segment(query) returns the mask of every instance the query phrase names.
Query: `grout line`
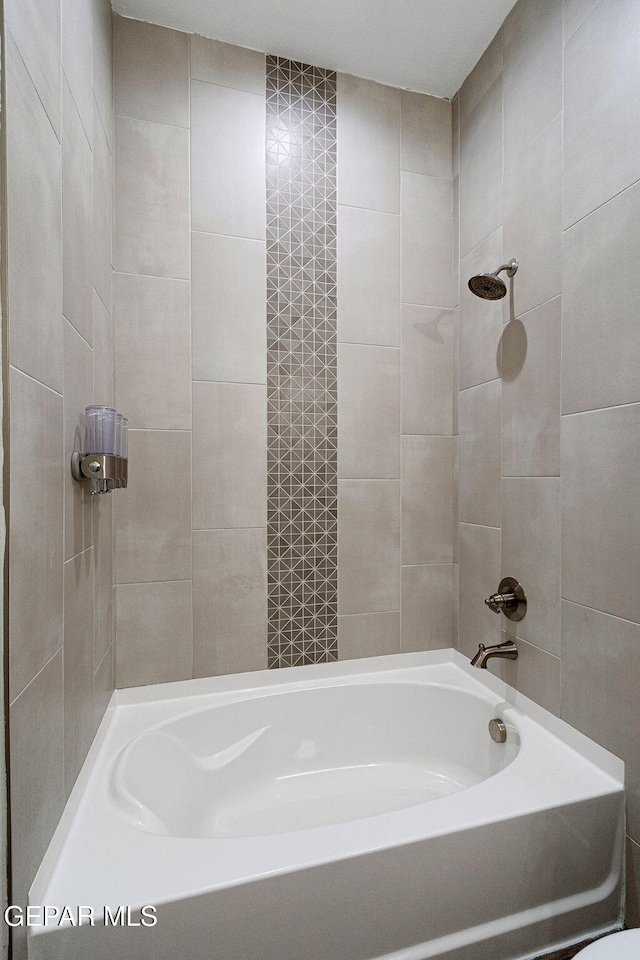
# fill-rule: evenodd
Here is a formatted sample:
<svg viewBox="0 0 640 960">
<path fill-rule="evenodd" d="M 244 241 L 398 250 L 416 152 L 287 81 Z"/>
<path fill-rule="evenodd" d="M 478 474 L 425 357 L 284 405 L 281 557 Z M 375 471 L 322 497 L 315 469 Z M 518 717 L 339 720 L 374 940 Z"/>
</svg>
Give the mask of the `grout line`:
<svg viewBox="0 0 640 960">
<path fill-rule="evenodd" d="M 61 399 L 63 399 L 63 394 L 56 390 L 37 378 L 18 367 L 15 364 L 9 363 L 9 371 L 14 370 L 34 382 L 48 390 Z"/>
<path fill-rule="evenodd" d="M 56 649 L 55 651 L 44 664 L 13 699 L 9 701 L 9 708 L 15 705 L 17 701 L 38 678 L 51 663 L 57 655 L 63 652 L 63 642 Z"/>
<path fill-rule="evenodd" d="M 572 604 L 594 612 L 631 625 L 640 628 L 640 623 L 637 621 L 630 620 L 608 612 L 568 598 L 561 595 L 561 599 L 563 602 Z"/>
</svg>

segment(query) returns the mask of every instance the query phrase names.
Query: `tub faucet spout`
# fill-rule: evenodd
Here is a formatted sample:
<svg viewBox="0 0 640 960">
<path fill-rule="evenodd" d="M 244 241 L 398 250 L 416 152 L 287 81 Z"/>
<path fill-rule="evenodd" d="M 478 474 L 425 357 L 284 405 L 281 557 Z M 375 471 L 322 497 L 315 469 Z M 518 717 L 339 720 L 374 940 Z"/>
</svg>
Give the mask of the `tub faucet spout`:
<svg viewBox="0 0 640 960">
<path fill-rule="evenodd" d="M 482 643 L 479 644 L 478 651 L 471 660 L 471 665 L 483 669 L 487 669 L 487 661 L 493 657 L 497 657 L 505 659 L 514 660 L 518 659 L 518 651 L 516 645 L 513 641 L 509 640 L 499 644 L 487 647 Z"/>
</svg>

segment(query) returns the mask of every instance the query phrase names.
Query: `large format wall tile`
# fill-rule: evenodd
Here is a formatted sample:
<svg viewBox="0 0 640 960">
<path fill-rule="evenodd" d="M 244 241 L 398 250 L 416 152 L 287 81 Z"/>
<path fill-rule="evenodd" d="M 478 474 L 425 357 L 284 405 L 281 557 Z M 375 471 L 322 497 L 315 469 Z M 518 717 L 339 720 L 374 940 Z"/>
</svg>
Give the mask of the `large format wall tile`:
<svg viewBox="0 0 640 960">
<path fill-rule="evenodd" d="M 601 0 L 564 0 L 563 4 L 564 10 L 564 40 L 566 44 L 576 31 L 591 14 Z"/>
<path fill-rule="evenodd" d="M 517 258 L 522 265 L 512 280 L 513 300 L 513 316 L 517 317 L 556 296 L 562 292 L 562 136 L 561 117 L 559 114 L 513 161 L 504 171 L 504 247 L 508 259 Z"/>
<path fill-rule="evenodd" d="M 93 238 L 92 247 L 93 269 L 93 285 L 108 310 L 112 310 L 114 190 L 112 156 L 102 120 L 96 103 L 94 101 L 93 126 Z"/>
<path fill-rule="evenodd" d="M 400 352 L 397 348 L 341 343 L 338 352 L 338 474 L 341 479 L 394 479 L 400 477 Z"/>
<path fill-rule="evenodd" d="M 560 472 L 560 340 L 561 298 L 557 297 L 504 327 L 501 343 L 502 400 L 502 476 L 557 476 Z"/>
<path fill-rule="evenodd" d="M 176 127 L 127 118 L 118 117 L 116 124 L 116 265 L 119 272 L 188 279 L 190 275 L 189 221 L 189 132 Z"/>
<path fill-rule="evenodd" d="M 92 236 L 92 152 L 68 85 L 63 76 L 62 85 L 62 238 L 63 264 L 63 313 L 88 343 L 92 344 L 92 245 L 86 241 Z"/>
<path fill-rule="evenodd" d="M 396 654 L 400 652 L 400 612 L 381 612 L 377 613 L 338 616 L 338 632 L 339 660 L 345 660 L 366 657 Z"/>
<path fill-rule="evenodd" d="M 496 378 L 499 374 L 499 350 L 504 321 L 509 319 L 509 297 L 495 301 L 488 301 L 474 295 L 468 287 L 468 280 L 475 275 L 495 271 L 503 262 L 503 232 L 500 226 L 460 261 L 459 368 L 459 383 L 461 390 Z M 516 255 L 506 250 L 509 259 Z"/>
<path fill-rule="evenodd" d="M 501 380 L 494 380 L 461 392 L 459 398 L 459 514 L 461 521 L 488 526 L 500 526 L 501 432 Z"/>
<path fill-rule="evenodd" d="M 63 472 L 68 466 L 62 463 L 63 404 L 61 396 L 16 370 L 10 369 L 11 478 L 10 483 L 11 520 L 9 530 L 9 549 L 11 560 L 9 572 L 10 635 L 13 639 L 9 664 L 10 697 L 15 697 L 52 656 L 62 642 L 63 496 Z M 32 468 L 37 462 L 38 470 Z"/>
<path fill-rule="evenodd" d="M 638 550 L 640 539 L 640 512 L 638 508 L 638 466 L 640 462 L 640 404 L 626 406 L 562 417 L 562 594 L 564 598 L 640 623 L 640 554 Z"/>
<path fill-rule="evenodd" d="M 94 690 L 93 686 L 94 664 L 94 551 L 92 547 L 64 564 L 64 717 L 65 733 L 64 737 L 65 759 L 64 767 L 65 793 L 68 798 L 86 756 L 95 732 Z"/>
<path fill-rule="evenodd" d="M 406 90 L 401 90 L 401 166 L 402 170 L 433 177 L 452 179 L 452 142 L 451 103 L 445 100 Z"/>
<path fill-rule="evenodd" d="M 340 301 L 338 337 L 340 341 L 398 346 L 400 341 L 400 216 L 339 204 L 338 209 L 338 286 L 340 293 Z"/>
<path fill-rule="evenodd" d="M 115 113 L 121 116 L 185 127 L 189 127 L 189 36 L 184 33 L 136 20 L 115 16 L 114 21 L 114 101 Z"/>
<path fill-rule="evenodd" d="M 253 94 L 213 84 L 191 81 L 191 225 L 194 230 L 263 240 L 265 236 L 265 192 L 264 169 L 265 135 L 265 99 Z"/>
<path fill-rule="evenodd" d="M 12 903 L 25 905 L 29 887 L 44 855 L 63 810 L 65 802 L 64 765 L 63 653 L 59 649 L 9 708 L 10 727 L 11 805 Z"/>
<path fill-rule="evenodd" d="M 129 418 L 129 428 L 168 429 L 191 429 L 191 354 L 190 283 L 184 280 L 117 274 L 115 288 L 116 407 Z"/>
<path fill-rule="evenodd" d="M 94 670 L 98 669 L 114 639 L 115 624 L 114 619 L 115 608 L 114 599 L 114 549 L 113 526 L 113 502 L 107 495 L 93 498 L 99 502 L 95 505 L 93 521 L 95 576 L 95 625 L 93 662 Z"/>
<path fill-rule="evenodd" d="M 452 560 L 452 470 L 453 439 L 448 437 L 403 436 L 402 442 L 402 564 L 413 564 L 446 563 Z"/>
<path fill-rule="evenodd" d="M 191 437 L 187 431 L 129 430 L 129 480 L 127 490 L 119 492 L 116 508 L 115 540 L 116 584 L 189 579 L 191 575 L 191 489 L 190 481 Z"/>
<path fill-rule="evenodd" d="M 12 131 L 7 143 L 7 229 L 11 239 L 11 253 L 8 261 L 9 359 L 12 364 L 56 390 L 61 391 L 63 378 L 62 275 L 60 267 L 62 254 L 61 225 L 61 148 L 13 40 L 8 34 L 6 48 L 7 127 Z M 37 5 L 29 2 L 25 8 L 26 12 Z M 44 2 L 43 9 L 53 5 Z"/>
<path fill-rule="evenodd" d="M 85 407 L 93 402 L 93 355 L 92 350 L 71 324 L 64 320 L 64 388 L 63 411 L 64 450 L 64 558 L 69 559 L 90 546 L 92 534 L 91 513 L 92 501 L 100 498 L 91 497 L 89 484 L 75 482 L 69 468 L 73 451 L 85 452 L 84 433 Z"/>
<path fill-rule="evenodd" d="M 567 413 L 640 401 L 640 337 L 638 333 L 638 292 L 637 265 L 640 254 L 640 184 L 636 184 L 566 231 L 564 235 L 564 280 L 562 346 L 563 350 L 563 412 Z"/>
<path fill-rule="evenodd" d="M 640 699 L 640 672 L 637 667 L 640 638 L 640 626 L 575 603 L 562 602 L 562 718 L 625 760 L 625 779 L 627 794 L 627 833 L 634 838 L 640 836 L 640 726 L 637 706 Z"/>
<path fill-rule="evenodd" d="M 339 577 L 338 600 L 340 614 L 367 613 L 400 610 L 400 482 L 389 480 L 345 480 L 338 483 L 338 508 L 340 519 L 338 535 Z"/>
<path fill-rule="evenodd" d="M 502 79 L 500 75 L 470 113 L 461 130 L 460 157 L 460 255 L 465 256 L 502 223 Z"/>
<path fill-rule="evenodd" d="M 561 110 L 562 100 L 563 10 L 558 0 L 519 0 L 503 25 L 504 85 L 504 155 L 505 167 L 510 166 L 532 141 Z"/>
<path fill-rule="evenodd" d="M 263 385 L 195 382 L 193 388 L 193 529 L 208 529 L 264 526 L 266 522 L 266 389 Z"/>
<path fill-rule="evenodd" d="M 480 642 L 489 645 L 501 642 L 500 631 L 502 616 L 498 617 L 485 605 L 484 600 L 497 590 L 501 578 L 500 569 L 501 529 L 461 523 L 459 529 L 459 649 L 465 655 L 471 657 L 476 653 Z"/>
<path fill-rule="evenodd" d="M 264 96 L 265 87 L 265 55 L 257 51 L 196 35 L 190 35 L 191 78 Z"/>
<path fill-rule="evenodd" d="M 637 51 L 638 9 L 636 0 L 602 0 L 565 47 L 564 132 L 564 224 L 568 227 L 640 178 L 640 156 L 637 146 L 640 135 L 640 116 L 634 94 L 640 84 L 640 59 Z"/>
<path fill-rule="evenodd" d="M 453 364 L 452 323 L 452 311 L 441 309 L 410 305 L 403 305 L 402 316 L 402 429 L 403 434 L 451 435 L 453 403 L 452 396 Z"/>
<path fill-rule="evenodd" d="M 447 648 L 451 646 L 453 603 L 453 564 L 445 563 L 402 567 L 402 635 L 401 646 L 402 652 Z"/>
<path fill-rule="evenodd" d="M 118 584 L 117 589 L 117 663 L 116 682 L 119 688 L 191 678 L 193 654 L 192 605 L 192 585 L 190 580 L 173 582 Z"/>
<path fill-rule="evenodd" d="M 459 102 L 459 122 L 461 127 L 465 126 L 469 118 L 478 104 L 490 89 L 503 70 L 503 32 L 501 28 L 485 51 L 473 70 L 465 80 L 458 94 Z"/>
<path fill-rule="evenodd" d="M 341 203 L 391 213 L 400 213 L 400 168 L 401 134 L 400 105 L 401 91 L 366 80 L 344 74 L 338 74 L 338 114 L 339 138 L 338 188 Z"/>
<path fill-rule="evenodd" d="M 197 380 L 254 383 L 264 383 L 266 379 L 265 257 L 265 245 L 263 241 L 194 232 L 192 236 L 192 303 L 193 377 Z"/>
<path fill-rule="evenodd" d="M 93 344 L 94 376 L 94 398 L 96 403 L 101 405 L 114 406 L 114 368 L 115 362 L 114 327 L 111 315 L 94 289 L 92 289 Z"/>
<path fill-rule="evenodd" d="M 207 676 L 262 669 L 267 666 L 267 554 L 266 531 L 263 527 L 250 529 L 195 531 L 193 577 L 194 601 L 194 676 Z"/>
<path fill-rule="evenodd" d="M 93 9 L 93 95 L 100 115 L 102 119 L 107 140 L 112 150 L 114 142 L 113 81 L 113 72 L 112 13 L 110 0 L 91 0 Z"/>
<path fill-rule="evenodd" d="M 516 635 L 553 654 L 560 654 L 560 477 L 543 477 L 529 478 L 520 477 L 502 480 L 502 576 L 512 576 L 521 583 L 527 597 L 527 614 L 524 620 L 508 625 Z"/>
<path fill-rule="evenodd" d="M 93 3 L 86 0 L 66 0 L 60 6 L 62 88 L 67 82 L 89 143 L 92 139 L 93 107 Z M 60 124 L 64 125 L 64 116 Z M 62 135 L 64 146 L 64 129 Z"/>
<path fill-rule="evenodd" d="M 506 682 L 557 716 L 561 716 L 561 701 L 560 688 L 561 662 L 559 658 L 522 639 L 517 639 L 518 657 L 516 661 L 502 660 L 493 662 L 500 665 L 500 674 Z M 512 640 L 514 636 L 507 631 L 502 633 L 502 641 Z M 516 625 L 508 624 L 509 628 Z"/>
<path fill-rule="evenodd" d="M 402 192 L 402 302 L 434 306 L 448 307 L 452 305 L 452 281 L 451 258 L 452 234 L 452 208 L 453 198 L 451 181 L 403 171 L 401 176 Z"/>
<path fill-rule="evenodd" d="M 59 137 L 60 127 L 60 0 L 6 0 L 4 7 L 4 18 L 22 58 L 55 133 Z M 7 96 L 7 102 L 11 103 L 11 98 Z"/>
</svg>

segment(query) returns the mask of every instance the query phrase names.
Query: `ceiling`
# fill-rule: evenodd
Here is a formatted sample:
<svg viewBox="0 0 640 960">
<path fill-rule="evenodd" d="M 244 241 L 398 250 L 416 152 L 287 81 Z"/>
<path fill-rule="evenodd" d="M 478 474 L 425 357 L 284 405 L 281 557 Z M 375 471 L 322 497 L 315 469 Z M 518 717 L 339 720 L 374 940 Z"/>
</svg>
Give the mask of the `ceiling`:
<svg viewBox="0 0 640 960">
<path fill-rule="evenodd" d="M 517 0 L 113 0 L 113 10 L 122 15 L 320 66 L 440 97 L 451 98 L 471 71 Z"/>
</svg>

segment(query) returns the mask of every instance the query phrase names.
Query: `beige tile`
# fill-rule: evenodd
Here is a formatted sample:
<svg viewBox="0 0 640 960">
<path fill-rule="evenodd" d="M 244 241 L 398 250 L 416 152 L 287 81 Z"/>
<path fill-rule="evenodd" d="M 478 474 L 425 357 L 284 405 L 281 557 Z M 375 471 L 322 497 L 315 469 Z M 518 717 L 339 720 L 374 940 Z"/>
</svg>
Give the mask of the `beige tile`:
<svg viewBox="0 0 640 960">
<path fill-rule="evenodd" d="M 264 96 L 266 83 L 265 55 L 257 51 L 192 34 L 190 38 L 191 48 L 191 78 Z"/>
<path fill-rule="evenodd" d="M 383 612 L 379 613 L 338 616 L 338 643 L 340 660 L 396 654 L 400 652 L 400 612 Z"/>
<path fill-rule="evenodd" d="M 338 193 L 342 204 L 398 214 L 400 211 L 401 94 L 397 89 L 345 74 L 338 74 L 337 106 L 339 135 L 338 150 Z"/>
<path fill-rule="evenodd" d="M 5 21 L 47 114 L 52 127 L 58 137 L 60 131 L 60 0 L 6 0 L 4 7 L 4 15 Z"/>
<path fill-rule="evenodd" d="M 459 305 L 460 299 L 460 211 L 459 188 L 459 178 L 457 175 L 453 182 L 453 191 L 452 195 L 453 213 L 452 254 L 452 300 L 455 305 Z"/>
<path fill-rule="evenodd" d="M 479 103 L 487 93 L 503 70 L 503 31 L 500 29 L 485 51 L 473 70 L 465 80 L 459 92 L 460 123 L 461 127 L 465 124 Z"/>
<path fill-rule="evenodd" d="M 458 412 L 459 394 L 459 371 L 460 349 L 460 308 L 456 307 L 452 312 L 453 368 L 452 375 L 453 397 L 452 424 L 452 431 L 453 435 L 458 435 L 458 424 L 459 416 Z"/>
<path fill-rule="evenodd" d="M 459 647 L 459 565 L 457 562 L 453 564 L 453 582 L 452 605 L 452 644 L 457 650 Z M 457 544 L 457 536 L 456 541 Z"/>
<path fill-rule="evenodd" d="M 449 563 L 452 559 L 452 507 L 453 441 L 450 437 L 403 436 L 402 442 L 402 564 L 429 564 Z"/>
<path fill-rule="evenodd" d="M 9 585 L 11 655 L 9 659 L 10 695 L 13 699 L 47 662 L 62 643 L 63 477 L 68 465 L 61 463 L 63 415 L 62 397 L 12 368 L 10 375 L 11 479 L 10 484 L 11 520 L 9 531 L 9 551 L 11 558 Z M 40 465 L 34 472 L 33 463 Z"/>
<path fill-rule="evenodd" d="M 71 456 L 74 451 L 87 452 L 84 441 L 84 417 L 85 407 L 93 402 L 93 354 L 90 347 L 69 323 L 64 321 L 64 389 L 63 412 L 64 446 L 64 531 L 65 540 L 64 558 L 69 559 L 91 545 L 91 499 L 90 484 L 73 480 L 70 469 Z"/>
<path fill-rule="evenodd" d="M 401 90 L 401 169 L 428 176 L 452 179 L 452 141 L 451 102 L 446 100 L 406 90 Z"/>
<path fill-rule="evenodd" d="M 265 236 L 266 203 L 265 172 L 265 97 L 209 83 L 191 81 L 191 181 L 192 229 L 214 233 L 262 240 Z"/>
<path fill-rule="evenodd" d="M 459 437 L 454 436 L 452 446 L 452 481 L 453 485 L 452 494 L 452 558 L 454 563 L 458 563 L 458 535 L 459 513 Z"/>
<path fill-rule="evenodd" d="M 182 280 L 116 274 L 115 294 L 116 392 L 116 408 L 124 412 L 131 428 L 166 429 L 191 429 L 191 343 L 190 282 Z"/>
<path fill-rule="evenodd" d="M 94 668 L 94 549 L 90 548 L 64 564 L 64 738 L 65 761 L 64 765 L 65 793 L 68 798 L 95 734 L 95 715 L 93 682 Z"/>
<path fill-rule="evenodd" d="M 94 724 L 96 731 L 100 723 L 113 693 L 115 686 L 115 658 L 113 652 L 113 648 L 109 647 L 97 669 L 94 675 Z"/>
<path fill-rule="evenodd" d="M 504 166 L 508 168 L 559 112 L 562 106 L 563 17 L 562 4 L 554 0 L 520 0 L 506 19 L 503 28 L 504 82 Z"/>
<path fill-rule="evenodd" d="M 60 392 L 63 374 L 61 196 L 61 152 L 59 143 L 12 39 L 8 34 L 6 48 L 7 127 L 11 132 L 7 142 L 7 230 L 12 239 L 7 264 L 9 348 L 10 363 Z M 24 8 L 26 20 L 34 13 L 34 4 L 27 2 Z M 41 5 L 44 10 L 52 6 L 48 1 Z"/>
<path fill-rule="evenodd" d="M 460 253 L 463 258 L 476 246 L 498 228 L 502 221 L 502 79 L 501 74 L 478 102 L 461 126 L 460 163 Z"/>
<path fill-rule="evenodd" d="M 194 531 L 194 676 L 219 675 L 267 668 L 267 557 L 266 530 L 262 528 L 248 529 Z"/>
<path fill-rule="evenodd" d="M 479 642 L 489 645 L 501 642 L 500 619 L 485 605 L 484 600 L 497 590 L 500 580 L 500 545 L 501 537 L 499 529 L 461 523 L 459 529 L 459 649 L 465 656 L 472 657 L 477 651 Z"/>
<path fill-rule="evenodd" d="M 504 246 L 508 260 L 515 256 L 522 265 L 513 279 L 511 286 L 513 293 L 513 316 L 517 317 L 561 293 L 562 286 L 562 119 L 559 114 L 506 169 L 504 176 Z"/>
<path fill-rule="evenodd" d="M 638 509 L 638 465 L 640 461 L 640 404 L 562 417 L 562 527 L 563 597 L 640 623 L 640 594 L 637 588 L 640 581 L 640 513 Z"/>
<path fill-rule="evenodd" d="M 501 344 L 502 400 L 502 476 L 557 476 L 560 471 L 560 338 L 561 298 L 557 297 L 504 327 Z"/>
<path fill-rule="evenodd" d="M 93 242 L 92 246 L 93 266 L 93 285 L 107 309 L 111 312 L 112 299 L 114 190 L 112 158 L 98 109 L 94 101 L 93 146 Z"/>
<path fill-rule="evenodd" d="M 104 127 L 109 146 L 113 148 L 114 140 L 113 91 L 113 67 L 112 22 L 113 18 L 110 0 L 92 0 L 93 14 L 93 92 Z"/>
<path fill-rule="evenodd" d="M 626 894 L 625 923 L 628 928 L 635 928 L 640 927 L 640 845 L 627 837 L 626 846 Z"/>
<path fill-rule="evenodd" d="M 640 113 L 637 109 L 635 93 L 640 85 L 640 60 L 637 51 L 638 13 L 637 0 L 603 0 L 567 44 L 565 50 L 564 110 L 565 114 L 564 143 L 565 176 L 564 181 L 564 226 L 569 226 L 640 178 L 640 157 L 637 146 L 640 135 Z"/>
<path fill-rule="evenodd" d="M 338 208 L 338 287 L 340 299 L 338 323 L 338 337 L 342 341 L 398 346 L 400 341 L 400 216 L 340 204 Z"/>
<path fill-rule="evenodd" d="M 402 300 L 406 303 L 448 307 L 452 305 L 452 214 L 453 194 L 451 181 L 404 172 L 401 176 L 402 188 Z"/>
<path fill-rule="evenodd" d="M 188 279 L 190 275 L 189 194 L 189 134 L 185 129 L 119 117 L 116 122 L 116 265 L 119 272 Z"/>
<path fill-rule="evenodd" d="M 262 383 L 266 380 L 265 252 L 265 243 L 261 241 L 193 232 L 192 237 L 192 317 L 193 339 L 193 378 L 199 380 Z"/>
<path fill-rule="evenodd" d="M 184 127 L 189 127 L 189 38 L 188 34 L 132 19 L 115 16 L 113 23 L 114 108 L 116 115 Z"/>
<path fill-rule="evenodd" d="M 504 262 L 501 226 L 470 252 L 460 263 L 460 291 L 459 370 L 460 388 L 465 389 L 496 378 L 499 374 L 499 350 L 504 321 L 509 319 L 509 297 L 496 301 L 486 301 L 474 295 L 468 288 L 468 282 L 471 277 L 486 272 L 493 272 Z"/>
<path fill-rule="evenodd" d="M 459 178 L 460 142 L 460 94 L 458 91 L 452 101 L 452 152 L 453 156 L 452 173 L 453 178 Z"/>
<path fill-rule="evenodd" d="M 500 665 L 502 678 L 513 687 L 554 714 L 560 717 L 560 685 L 561 663 L 559 658 L 522 639 L 517 639 L 518 657 L 516 661 L 501 660 L 495 662 Z M 514 638 L 508 631 L 503 631 L 502 636 L 503 642 Z"/>
<path fill-rule="evenodd" d="M 118 492 L 116 505 L 115 544 L 116 582 L 120 584 L 189 579 L 191 575 L 191 437 L 187 431 L 167 431 L 129 430 L 129 476 L 127 490 Z"/>
<path fill-rule="evenodd" d="M 563 358 L 563 412 L 568 413 L 614 405 L 640 401 L 640 339 L 637 332 L 637 299 L 636 268 L 640 251 L 640 183 L 609 202 L 564 233 Z"/>
<path fill-rule="evenodd" d="M 338 482 L 338 506 L 340 521 L 338 537 L 339 573 L 339 614 L 369 613 L 399 610 L 400 606 L 400 482 L 384 480 L 375 481 L 357 480 L 346 480 Z"/>
<path fill-rule="evenodd" d="M 402 652 L 447 648 L 452 645 L 453 582 L 453 563 L 402 567 Z"/>
<path fill-rule="evenodd" d="M 211 383 L 196 382 L 193 386 L 193 529 L 207 529 L 266 526 L 266 387 L 259 385 Z"/>
<path fill-rule="evenodd" d="M 95 623 L 93 669 L 97 670 L 114 639 L 114 618 L 115 614 L 114 593 L 114 552 L 113 529 L 113 499 L 109 496 L 98 496 L 93 498 L 95 502 L 93 521 L 95 568 Z"/>
<path fill-rule="evenodd" d="M 601 0 L 564 0 L 564 41 L 567 42 L 591 14 Z"/>
<path fill-rule="evenodd" d="M 62 85 L 62 239 L 63 261 L 63 311 L 65 316 L 75 327 L 88 343 L 92 343 L 92 179 L 92 153 L 68 85 L 63 76 Z"/>
<path fill-rule="evenodd" d="M 64 86 L 67 81 L 89 143 L 92 138 L 93 108 L 93 0 L 65 0 L 60 7 L 62 85 L 64 98 Z M 64 117 L 62 117 L 62 127 L 64 127 Z"/>
<path fill-rule="evenodd" d="M 64 777 L 64 721 L 62 661 L 62 651 L 59 650 L 17 699 L 10 705 L 9 714 L 11 729 L 10 754 L 12 888 L 12 903 L 25 905 L 29 887 L 40 864 L 63 810 L 65 802 Z"/>
<path fill-rule="evenodd" d="M 116 672 L 116 686 L 123 687 L 188 679 L 192 676 L 193 641 L 192 624 L 192 585 L 190 580 L 172 582 L 123 584 L 117 585 Z"/>
<path fill-rule="evenodd" d="M 508 625 L 513 633 L 554 655 L 560 655 L 560 477 L 543 477 L 529 478 L 520 477 L 502 480 L 502 576 L 512 576 L 522 584 L 527 598 L 526 617 L 521 621 Z"/>
<path fill-rule="evenodd" d="M 113 407 L 114 401 L 114 331 L 112 318 L 94 288 L 92 292 L 94 379 L 94 394 L 96 403 Z"/>
<path fill-rule="evenodd" d="M 573 603 L 562 602 L 562 718 L 624 760 L 627 797 L 627 832 L 631 837 L 640 835 L 640 719 L 637 708 L 640 697 L 640 673 L 638 666 L 640 643 L 640 626 Z"/>
<path fill-rule="evenodd" d="M 395 348 L 346 343 L 340 343 L 338 351 L 338 475 L 341 479 L 395 479 L 400 477 L 400 350 Z"/>
<path fill-rule="evenodd" d="M 500 526 L 501 435 L 500 426 L 501 396 L 501 384 L 499 380 L 495 380 L 463 391 L 459 395 L 459 515 L 461 521 L 488 526 Z"/>
<path fill-rule="evenodd" d="M 453 325 L 452 311 L 448 310 L 410 305 L 403 305 L 402 317 L 402 433 L 407 434 L 450 435 L 452 431 Z"/>
</svg>

